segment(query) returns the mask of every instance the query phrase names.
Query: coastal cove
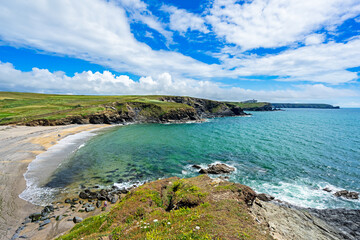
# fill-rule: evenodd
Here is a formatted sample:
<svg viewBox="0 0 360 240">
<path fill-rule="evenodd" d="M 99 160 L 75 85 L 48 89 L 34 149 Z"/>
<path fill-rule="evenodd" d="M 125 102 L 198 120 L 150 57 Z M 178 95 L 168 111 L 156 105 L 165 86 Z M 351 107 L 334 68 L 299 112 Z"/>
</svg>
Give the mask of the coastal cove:
<svg viewBox="0 0 360 240">
<path fill-rule="evenodd" d="M 356 180 L 359 179 L 359 154 L 357 134 L 359 130 L 356 120 L 360 114 L 359 109 L 321 110 L 316 109 L 291 109 L 291 110 L 271 112 L 252 112 L 252 116 L 216 118 L 209 119 L 204 122 L 194 122 L 174 124 L 137 124 L 113 127 L 98 131 L 96 135 L 80 133 L 63 138 L 47 152 L 42 153 L 32 163 L 34 167 L 25 174 L 26 180 L 34 183 L 31 175 L 40 177 L 42 170 L 36 172 L 36 163 L 40 160 L 43 170 L 52 165 L 53 174 L 46 173 L 41 184 L 36 186 L 37 191 L 23 191 L 20 197 L 36 204 L 46 205 L 63 199 L 67 196 L 77 196 L 82 189 L 97 189 L 109 188 L 114 185 L 120 188 L 144 184 L 142 183 L 173 176 L 184 178 L 199 176 L 198 170 L 191 166 L 195 164 L 205 167 L 209 164 L 220 162 L 235 167 L 236 171 L 228 175 L 229 181 L 248 185 L 257 192 L 267 193 L 296 207 L 326 209 L 338 208 L 359 209 L 360 204 L 359 200 L 350 200 L 333 196 L 336 191 L 344 189 L 360 192 Z M 57 155 L 59 168 L 51 162 Z M 76 144 L 69 148 L 74 139 L 78 139 Z M 349 127 L 346 131 L 341 127 L 345 125 Z M 326 187 L 333 192 L 322 191 Z"/>
<path fill-rule="evenodd" d="M 48 182 L 42 185 L 49 189 L 66 189 L 71 192 L 79 191 L 79 186 L 91 187 L 97 185 L 104 187 L 112 186 L 127 187 L 162 178 L 174 176 L 183 178 L 198 176 L 197 170 L 191 168 L 192 164 L 206 165 L 217 162 L 223 162 L 235 167 L 237 171 L 229 176 L 231 181 L 248 185 L 258 192 L 264 192 L 297 206 L 323 209 L 328 208 L 337 208 L 360 209 L 360 201 L 334 197 L 333 192 L 344 189 L 360 192 L 358 181 L 360 177 L 360 153 L 358 136 L 360 127 L 356 120 L 360 114 L 358 109 L 323 110 L 305 109 L 292 109 L 280 112 L 254 112 L 252 117 L 235 117 L 211 119 L 203 123 L 173 124 L 145 124 L 114 127 L 92 138 L 62 163 Z M 323 187 L 331 189 L 332 193 L 323 191 Z"/>
</svg>

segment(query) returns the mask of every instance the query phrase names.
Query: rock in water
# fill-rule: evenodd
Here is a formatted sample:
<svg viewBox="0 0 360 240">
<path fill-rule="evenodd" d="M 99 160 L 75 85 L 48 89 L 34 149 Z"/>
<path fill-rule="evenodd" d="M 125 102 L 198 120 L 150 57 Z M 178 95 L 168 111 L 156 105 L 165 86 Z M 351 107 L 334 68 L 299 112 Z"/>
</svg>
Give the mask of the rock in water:
<svg viewBox="0 0 360 240">
<path fill-rule="evenodd" d="M 192 164 L 192 167 L 197 169 L 201 169 L 201 166 L 199 165 L 194 164 L 193 166 Z"/>
<path fill-rule="evenodd" d="M 83 219 L 79 217 L 76 217 L 76 215 L 73 219 L 74 224 L 75 223 L 79 223 L 83 221 Z"/>
<path fill-rule="evenodd" d="M 355 192 L 350 192 L 346 190 L 342 190 L 337 192 L 334 194 L 336 197 L 344 197 L 348 199 L 359 199 L 359 193 Z"/>
<path fill-rule="evenodd" d="M 219 164 L 208 165 L 210 166 L 206 169 L 201 169 L 199 172 L 199 173 L 204 174 L 219 174 L 230 173 L 236 170 L 235 169 L 235 168 L 222 163 L 217 163 Z"/>
<path fill-rule="evenodd" d="M 261 200 L 266 202 L 271 201 L 275 199 L 274 197 L 268 194 L 260 193 L 262 194 L 257 194 L 257 198 Z"/>
</svg>

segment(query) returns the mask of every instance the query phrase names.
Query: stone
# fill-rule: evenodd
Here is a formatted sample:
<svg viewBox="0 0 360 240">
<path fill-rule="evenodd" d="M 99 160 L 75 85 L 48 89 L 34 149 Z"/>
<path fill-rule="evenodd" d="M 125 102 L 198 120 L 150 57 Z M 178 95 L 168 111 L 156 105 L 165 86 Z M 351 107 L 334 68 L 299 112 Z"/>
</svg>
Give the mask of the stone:
<svg viewBox="0 0 360 240">
<path fill-rule="evenodd" d="M 73 219 L 74 224 L 75 223 L 79 223 L 83 221 L 83 219 L 79 217 L 76 217 L 76 215 Z"/>
<path fill-rule="evenodd" d="M 96 207 L 99 208 L 102 206 L 102 201 L 98 200 L 96 204 Z"/>
<path fill-rule="evenodd" d="M 38 212 L 39 213 L 34 213 L 29 216 L 29 217 L 31 220 L 31 222 L 34 222 L 40 220 L 42 216 L 42 214 Z"/>
<path fill-rule="evenodd" d="M 51 222 L 50 219 L 48 219 L 46 220 L 39 224 L 41 225 L 38 226 L 42 227 L 50 223 Z"/>
<path fill-rule="evenodd" d="M 322 190 L 327 192 L 331 192 L 331 190 L 330 189 L 326 187 L 327 188 L 322 189 Z"/>
<path fill-rule="evenodd" d="M 85 208 L 85 211 L 88 212 L 95 211 L 95 207 L 92 206 L 90 207 Z"/>
<path fill-rule="evenodd" d="M 210 166 L 206 169 L 200 169 L 199 173 L 204 174 L 221 174 L 230 173 L 236 170 L 235 169 L 235 168 L 222 163 L 217 163 L 219 164 L 208 165 Z"/>
<path fill-rule="evenodd" d="M 198 165 L 195 164 L 191 166 L 196 169 L 201 169 L 201 167 L 202 166 Z"/>
<path fill-rule="evenodd" d="M 333 194 L 337 197 L 344 197 L 348 199 L 359 199 L 359 193 L 355 192 L 350 192 L 346 190 L 342 190 L 337 192 L 336 192 Z"/>
<path fill-rule="evenodd" d="M 79 197 L 82 199 L 88 199 L 89 198 L 89 194 L 85 192 L 83 192 L 83 191 L 79 193 Z"/>
<path fill-rule="evenodd" d="M 61 215 L 57 215 L 59 216 L 56 216 L 55 220 L 58 221 L 62 220 L 63 218 L 63 216 Z"/>
<path fill-rule="evenodd" d="M 265 201 L 266 202 L 271 201 L 275 199 L 274 197 L 268 194 L 260 193 L 262 194 L 257 194 L 257 198 L 261 200 L 261 201 Z"/>
<path fill-rule="evenodd" d="M 111 201 L 112 204 L 115 204 L 118 200 L 118 195 L 117 197 L 116 195 L 112 197 L 110 201 Z"/>
<path fill-rule="evenodd" d="M 66 198 L 64 202 L 67 203 L 71 203 L 71 199 L 69 198 L 67 198 L 67 200 Z"/>
</svg>

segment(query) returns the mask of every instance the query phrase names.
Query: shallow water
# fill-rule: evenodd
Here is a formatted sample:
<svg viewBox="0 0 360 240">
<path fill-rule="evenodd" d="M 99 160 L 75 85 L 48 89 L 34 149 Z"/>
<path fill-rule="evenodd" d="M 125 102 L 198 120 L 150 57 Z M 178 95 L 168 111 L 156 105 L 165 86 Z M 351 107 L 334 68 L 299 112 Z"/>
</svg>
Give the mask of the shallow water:
<svg viewBox="0 0 360 240">
<path fill-rule="evenodd" d="M 223 162 L 236 167 L 237 171 L 229 176 L 232 181 L 248 185 L 257 191 L 270 194 L 280 199 L 299 206 L 321 208 L 360 208 L 360 200 L 353 201 L 337 198 L 320 189 L 327 187 L 334 190 L 346 189 L 360 192 L 360 109 L 323 110 L 319 109 L 287 109 L 286 111 L 270 112 L 253 112 L 253 117 L 233 117 L 212 119 L 203 123 L 179 124 L 149 124 L 115 127 L 93 138 L 62 163 L 49 182 L 42 186 L 49 189 L 71 187 L 77 188 L 81 183 L 87 187 L 96 184 L 107 186 L 115 184 L 129 185 L 138 181 L 151 180 L 172 176 L 189 177 L 199 175 L 190 166 L 195 163 L 205 165 L 216 162 Z"/>
</svg>

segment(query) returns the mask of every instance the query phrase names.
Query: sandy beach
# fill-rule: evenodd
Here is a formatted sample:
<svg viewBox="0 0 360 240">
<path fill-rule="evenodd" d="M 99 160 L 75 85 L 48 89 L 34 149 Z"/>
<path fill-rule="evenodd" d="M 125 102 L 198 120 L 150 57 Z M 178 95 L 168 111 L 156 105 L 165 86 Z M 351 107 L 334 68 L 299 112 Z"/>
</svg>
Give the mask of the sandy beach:
<svg viewBox="0 0 360 240">
<path fill-rule="evenodd" d="M 1 126 L 0 129 L 0 215 L 0 239 L 11 239 L 17 229 L 28 215 L 43 209 L 19 198 L 19 194 L 25 190 L 26 186 L 24 175 L 30 162 L 35 159 L 37 155 L 45 151 L 56 144 L 60 140 L 70 135 L 85 131 L 89 131 L 102 128 L 110 125 L 92 125 L 76 125 L 56 126 L 52 127 L 46 126 L 31 127 L 23 126 Z M 42 232 L 38 239 L 48 239 L 52 235 L 57 233 L 53 231 L 50 230 Z M 69 223 L 62 231 L 72 226 Z M 31 237 L 31 239 L 37 239 Z"/>
</svg>

